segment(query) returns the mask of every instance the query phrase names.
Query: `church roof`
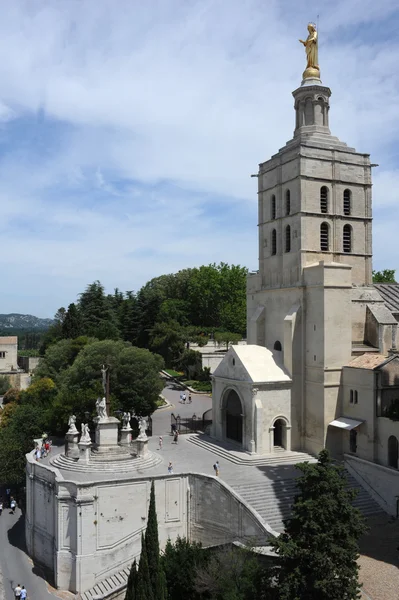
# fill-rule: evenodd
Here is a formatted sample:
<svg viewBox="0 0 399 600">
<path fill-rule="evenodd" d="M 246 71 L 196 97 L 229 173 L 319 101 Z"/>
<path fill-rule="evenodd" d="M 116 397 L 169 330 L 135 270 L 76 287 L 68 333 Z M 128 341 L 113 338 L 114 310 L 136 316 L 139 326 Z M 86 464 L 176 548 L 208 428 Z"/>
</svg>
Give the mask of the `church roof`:
<svg viewBox="0 0 399 600">
<path fill-rule="evenodd" d="M 284 368 L 281 357 L 281 352 L 272 352 L 263 346 L 253 345 L 234 345 L 229 350 L 214 372 L 214 377 L 225 377 L 230 379 L 260 383 L 291 381 L 290 377 Z"/>
<path fill-rule="evenodd" d="M 383 363 L 390 359 L 388 357 L 378 353 L 368 353 L 357 357 L 350 362 L 346 366 L 348 367 L 364 369 L 374 369 L 379 366 Z"/>
<path fill-rule="evenodd" d="M 382 283 L 378 283 L 373 285 L 377 290 L 382 298 L 387 308 L 393 313 L 399 313 L 399 283 L 386 284 Z"/>
</svg>

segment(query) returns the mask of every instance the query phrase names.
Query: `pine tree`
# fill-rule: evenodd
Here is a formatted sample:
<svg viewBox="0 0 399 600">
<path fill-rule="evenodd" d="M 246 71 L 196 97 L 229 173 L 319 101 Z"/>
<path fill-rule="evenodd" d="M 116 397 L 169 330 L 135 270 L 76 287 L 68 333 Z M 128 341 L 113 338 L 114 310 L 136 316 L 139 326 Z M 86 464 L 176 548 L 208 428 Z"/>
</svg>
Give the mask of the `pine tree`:
<svg viewBox="0 0 399 600">
<path fill-rule="evenodd" d="M 147 600 L 159 600 L 153 594 L 150 574 L 148 561 L 148 557 L 144 534 L 142 532 L 141 547 L 141 552 L 138 571 L 137 577 L 136 600 L 141 600 L 141 597 L 144 593 L 144 598 Z"/>
<path fill-rule="evenodd" d="M 155 499 L 155 490 L 154 481 L 152 481 L 151 487 L 150 502 L 146 532 L 145 537 L 145 543 L 151 581 L 151 586 L 155 600 L 164 600 L 165 596 L 166 588 L 165 578 L 162 566 L 160 562 L 159 549 L 158 524 L 157 519 Z"/>
<path fill-rule="evenodd" d="M 327 449 L 319 453 L 318 464 L 304 463 L 298 466 L 302 474 L 297 483 L 299 490 L 294 502 L 291 518 L 285 522 L 286 531 L 272 543 L 280 557 L 279 568 L 276 573 L 280 600 L 353 600 L 359 598 L 358 565 L 358 539 L 366 530 L 364 520 L 359 510 L 353 507 L 351 503 L 357 492 L 348 488 L 342 467 L 332 464 Z"/>
<path fill-rule="evenodd" d="M 62 324 L 62 334 L 63 338 L 68 339 L 74 339 L 82 335 L 82 323 L 79 311 L 74 303 L 72 303 L 69 305 Z"/>
<path fill-rule="evenodd" d="M 130 571 L 127 583 L 127 587 L 126 591 L 125 600 L 136 600 L 137 580 L 138 575 L 137 570 L 137 565 L 136 560 L 134 560 Z"/>
</svg>

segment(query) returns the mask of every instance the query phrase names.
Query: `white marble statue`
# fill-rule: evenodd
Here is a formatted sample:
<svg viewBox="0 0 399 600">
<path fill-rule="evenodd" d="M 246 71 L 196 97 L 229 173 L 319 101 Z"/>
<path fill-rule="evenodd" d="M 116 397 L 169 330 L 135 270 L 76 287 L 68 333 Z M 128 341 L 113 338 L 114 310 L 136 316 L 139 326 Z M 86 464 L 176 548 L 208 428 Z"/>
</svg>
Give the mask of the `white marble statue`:
<svg viewBox="0 0 399 600">
<path fill-rule="evenodd" d="M 104 397 L 98 397 L 96 401 L 96 409 L 99 419 L 105 419 L 107 418 L 106 407 L 106 398 Z"/>
<path fill-rule="evenodd" d="M 125 429 L 131 429 L 130 424 L 131 416 L 130 412 L 125 412 L 123 413 L 122 422 L 122 428 Z"/>
<path fill-rule="evenodd" d="M 81 435 L 80 442 L 91 442 L 90 432 L 88 424 L 81 423 Z"/>
<path fill-rule="evenodd" d="M 75 415 L 71 415 L 68 420 L 68 424 L 69 428 L 68 433 L 78 433 L 78 431 L 76 427 L 76 417 Z"/>
<path fill-rule="evenodd" d="M 139 425 L 139 434 L 138 439 L 144 440 L 142 439 L 147 439 L 146 431 L 148 426 L 147 423 L 146 419 L 143 417 L 138 417 Z"/>
</svg>

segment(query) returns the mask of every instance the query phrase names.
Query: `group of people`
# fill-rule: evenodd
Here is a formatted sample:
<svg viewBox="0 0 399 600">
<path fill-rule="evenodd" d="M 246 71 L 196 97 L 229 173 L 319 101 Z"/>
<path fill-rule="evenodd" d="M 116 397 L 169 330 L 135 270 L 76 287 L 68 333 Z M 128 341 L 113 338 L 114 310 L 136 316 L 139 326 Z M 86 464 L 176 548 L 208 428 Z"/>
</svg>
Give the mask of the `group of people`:
<svg viewBox="0 0 399 600">
<path fill-rule="evenodd" d="M 37 461 L 45 457 L 50 453 L 52 444 L 51 442 L 48 438 L 44 438 L 40 447 L 37 443 L 35 450 L 35 457 Z"/>
<path fill-rule="evenodd" d="M 185 392 L 181 392 L 183 393 L 180 393 L 180 403 L 186 404 L 187 396 Z M 189 393 L 188 398 L 188 403 L 192 403 L 192 400 L 191 393 Z"/>
<path fill-rule="evenodd" d="M 11 490 L 7 488 L 6 492 L 7 496 L 7 500 L 5 504 L 11 509 L 12 514 L 15 514 L 15 510 L 17 506 L 17 503 L 13 496 L 10 495 Z M 3 510 L 5 507 L 3 500 L 3 498 L 0 498 L 0 517 L 2 514 Z"/>
<path fill-rule="evenodd" d="M 14 590 L 14 593 L 15 599 L 23 600 L 27 599 L 27 591 L 23 585 L 17 584 L 17 585 Z"/>
</svg>

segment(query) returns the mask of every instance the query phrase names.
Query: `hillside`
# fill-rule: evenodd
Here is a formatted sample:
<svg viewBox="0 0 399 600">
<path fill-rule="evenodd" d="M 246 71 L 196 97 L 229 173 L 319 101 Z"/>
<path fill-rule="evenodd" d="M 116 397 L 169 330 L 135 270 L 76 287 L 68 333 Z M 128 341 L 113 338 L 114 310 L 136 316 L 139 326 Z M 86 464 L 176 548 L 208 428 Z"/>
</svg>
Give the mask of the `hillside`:
<svg viewBox="0 0 399 600">
<path fill-rule="evenodd" d="M 24 330 L 33 330 L 31 329 L 43 330 L 47 329 L 54 323 L 53 319 L 47 318 L 39 318 L 32 315 L 27 315 L 15 313 L 9 314 L 0 314 L 0 330 L 9 329 L 15 330 L 19 329 Z"/>
</svg>

